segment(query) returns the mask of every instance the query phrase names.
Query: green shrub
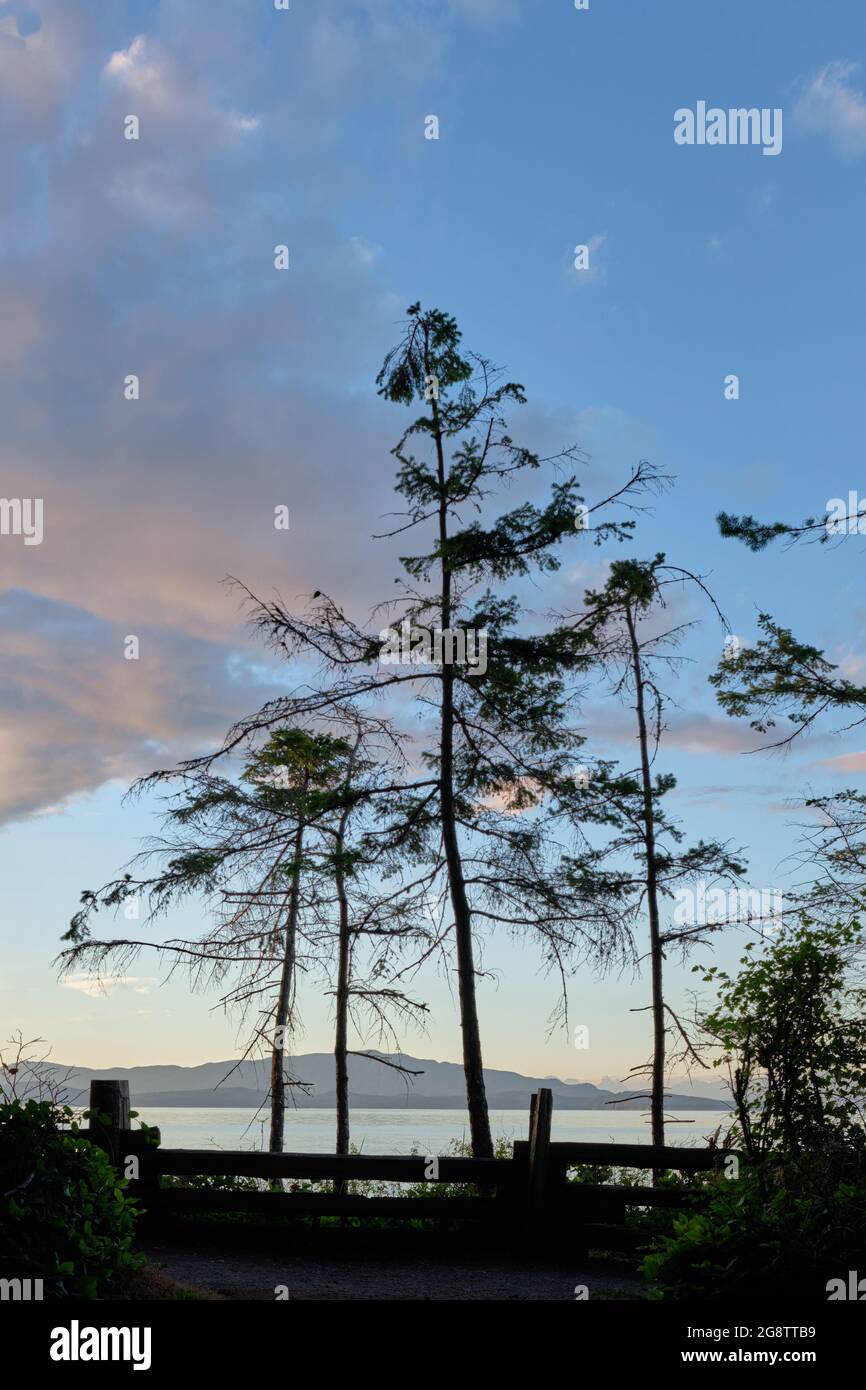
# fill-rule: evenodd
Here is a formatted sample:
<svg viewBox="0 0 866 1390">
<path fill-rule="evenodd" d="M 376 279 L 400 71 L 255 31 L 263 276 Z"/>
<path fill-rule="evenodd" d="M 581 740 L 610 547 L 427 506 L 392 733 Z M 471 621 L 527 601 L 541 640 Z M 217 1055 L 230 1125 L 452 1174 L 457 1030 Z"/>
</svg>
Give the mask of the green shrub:
<svg viewBox="0 0 866 1390">
<path fill-rule="evenodd" d="M 200 1191 L 229 1192 L 254 1192 L 265 1190 L 265 1186 L 257 1179 L 251 1176 L 217 1175 L 186 1175 L 181 1177 L 165 1176 L 160 1180 L 163 1188 L 188 1189 Z"/>
<path fill-rule="evenodd" d="M 42 1279 L 44 1297 L 100 1298 L 121 1292 L 131 1272 L 140 1266 L 141 1258 L 133 1253 L 134 1206 L 123 1194 L 124 1181 L 118 1178 L 106 1154 L 79 1134 L 70 1109 L 49 1102 L 15 1100 L 0 1105 L 0 1277 Z"/>
<path fill-rule="evenodd" d="M 851 962 L 861 956 L 866 943 L 860 924 L 817 924 L 805 918 L 768 942 L 747 944 L 738 974 L 732 977 L 715 966 L 703 971 L 703 980 L 718 990 L 715 1007 L 702 1018 L 705 1034 L 719 1049 L 714 1065 L 727 1069 L 735 1106 L 737 1144 L 752 1158 L 779 1153 L 795 1158 L 824 1153 L 841 1144 L 862 1145 L 864 1138 L 863 1096 L 866 1091 L 866 1035 L 863 1027 L 866 993 Z"/>
<path fill-rule="evenodd" d="M 705 1180 L 709 1200 L 704 1208 L 675 1216 L 672 1235 L 658 1235 L 642 1266 L 653 1298 L 671 1300 L 766 1299 L 771 1289 L 774 1298 L 788 1300 L 825 1300 L 828 1279 L 847 1276 L 849 1269 L 866 1270 L 866 1166 L 857 1151 L 849 1149 L 798 1162 L 788 1159 L 741 1167 L 739 1178 L 730 1180 L 718 1173 Z"/>
</svg>

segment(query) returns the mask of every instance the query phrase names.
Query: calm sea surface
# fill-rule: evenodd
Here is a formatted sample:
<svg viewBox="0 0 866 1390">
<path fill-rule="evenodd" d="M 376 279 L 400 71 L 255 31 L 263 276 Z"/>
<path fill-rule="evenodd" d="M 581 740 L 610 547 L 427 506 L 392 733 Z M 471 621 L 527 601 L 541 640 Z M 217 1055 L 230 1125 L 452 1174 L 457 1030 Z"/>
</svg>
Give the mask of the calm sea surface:
<svg viewBox="0 0 866 1390">
<path fill-rule="evenodd" d="M 351 1142 L 368 1154 L 443 1154 L 453 1140 L 468 1139 L 468 1118 L 462 1110 L 366 1110 L 353 1110 L 351 1117 Z M 238 1107 L 190 1108 L 159 1107 L 139 1109 L 139 1118 L 161 1129 L 163 1146 L 179 1148 L 266 1149 L 268 1128 L 262 1116 Z M 650 1143 L 649 1125 L 640 1112 L 613 1112 L 584 1111 L 553 1113 L 553 1139 L 560 1141 Z M 310 1109 L 287 1112 L 285 1150 L 291 1152 L 333 1152 L 335 1143 L 335 1111 Z M 728 1116 L 724 1111 L 700 1112 L 670 1112 L 669 1119 L 687 1122 L 669 1124 L 665 1140 L 671 1144 L 702 1144 Z M 511 1140 L 528 1138 L 528 1111 L 490 1111 L 493 1135 Z"/>
</svg>

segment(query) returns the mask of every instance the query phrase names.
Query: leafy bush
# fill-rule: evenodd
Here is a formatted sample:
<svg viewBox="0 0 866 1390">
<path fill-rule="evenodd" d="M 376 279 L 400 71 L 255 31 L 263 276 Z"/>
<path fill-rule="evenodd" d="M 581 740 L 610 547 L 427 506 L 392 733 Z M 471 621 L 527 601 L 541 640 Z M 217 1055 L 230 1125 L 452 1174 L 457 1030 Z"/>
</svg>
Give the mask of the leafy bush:
<svg viewBox="0 0 866 1390">
<path fill-rule="evenodd" d="M 181 1177 L 165 1176 L 160 1180 L 163 1188 L 190 1189 L 199 1191 L 230 1192 L 254 1192 L 266 1190 L 267 1184 L 254 1177 L 215 1174 L 217 1175 L 185 1175 Z"/>
<path fill-rule="evenodd" d="M 706 1179 L 704 1204 L 675 1216 L 672 1232 L 658 1231 L 642 1267 L 655 1298 L 708 1300 L 722 1298 L 764 1299 L 771 1288 L 776 1299 L 825 1300 L 828 1281 L 866 1267 L 866 1143 L 862 1099 L 866 1089 L 866 1045 L 863 1022 L 866 994 L 851 968 L 864 944 L 860 923 L 826 925 L 802 919 L 756 953 L 750 943 L 735 978 L 713 966 L 703 976 L 718 989 L 716 1007 L 702 1019 L 706 1031 L 729 1075 L 735 1108 L 730 1140 L 743 1152 L 738 1178 L 716 1175 Z"/>
<path fill-rule="evenodd" d="M 676 1215 L 672 1235 L 658 1235 L 642 1266 L 654 1299 L 766 1299 L 769 1287 L 778 1300 L 824 1300 L 828 1279 L 847 1276 L 849 1269 L 866 1269 L 866 1162 L 851 1149 L 828 1152 L 805 1161 L 770 1161 L 741 1167 L 739 1177 L 731 1180 L 718 1173 L 705 1180 L 709 1202 L 700 1210 Z"/>
<path fill-rule="evenodd" d="M 718 989 L 717 1006 L 702 1019 L 706 1033 L 720 1051 L 715 1064 L 727 1067 L 735 1105 L 737 1139 L 751 1159 L 772 1153 L 794 1156 L 824 1152 L 829 1144 L 861 1144 L 864 1132 L 862 1098 L 866 1092 L 866 1035 L 863 1027 L 866 993 L 850 967 L 864 947 L 860 923 L 824 925 L 802 919 L 754 955 L 755 943 L 748 944 L 735 978 L 714 966 L 704 972 L 703 979 Z"/>
<path fill-rule="evenodd" d="M 15 1100 L 0 1105 L 0 1277 L 42 1279 L 45 1297 L 103 1298 L 122 1290 L 131 1272 L 139 1267 L 142 1259 L 133 1252 L 134 1207 L 123 1194 L 124 1181 L 118 1178 L 106 1154 L 80 1135 L 71 1110 L 47 1101 Z"/>
</svg>

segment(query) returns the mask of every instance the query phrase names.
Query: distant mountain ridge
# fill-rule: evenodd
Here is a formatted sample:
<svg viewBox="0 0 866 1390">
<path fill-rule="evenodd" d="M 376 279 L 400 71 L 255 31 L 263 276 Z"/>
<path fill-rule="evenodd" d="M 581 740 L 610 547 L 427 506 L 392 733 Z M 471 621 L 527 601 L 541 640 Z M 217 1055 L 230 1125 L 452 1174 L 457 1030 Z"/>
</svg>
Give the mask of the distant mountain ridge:
<svg viewBox="0 0 866 1390">
<path fill-rule="evenodd" d="M 128 1079 L 133 1107 L 259 1107 L 267 1097 L 269 1064 L 263 1061 L 228 1061 L 186 1067 L 173 1065 L 95 1068 L 55 1065 L 55 1075 L 71 1072 L 66 1093 L 71 1104 L 86 1104 L 91 1079 Z M 352 1056 L 349 1060 L 350 1104 L 355 1108 L 465 1109 L 463 1068 L 455 1063 L 415 1058 L 407 1054 L 386 1054 L 371 1050 L 368 1056 Z M 647 1109 L 645 1091 L 608 1091 L 590 1083 L 566 1082 L 556 1078 L 527 1077 L 512 1071 L 484 1069 L 489 1108 L 527 1110 L 532 1093 L 544 1085 L 552 1090 L 555 1110 L 605 1110 L 615 1101 L 617 1109 Z M 334 1059 L 330 1052 L 299 1055 L 287 1061 L 287 1072 L 310 1090 L 293 1087 L 293 1103 L 299 1108 L 335 1108 Z M 669 1109 L 722 1111 L 730 1108 L 724 1101 L 690 1094 L 668 1094 L 665 1101 Z M 406 1076 L 387 1063 L 395 1063 L 421 1075 Z"/>
</svg>

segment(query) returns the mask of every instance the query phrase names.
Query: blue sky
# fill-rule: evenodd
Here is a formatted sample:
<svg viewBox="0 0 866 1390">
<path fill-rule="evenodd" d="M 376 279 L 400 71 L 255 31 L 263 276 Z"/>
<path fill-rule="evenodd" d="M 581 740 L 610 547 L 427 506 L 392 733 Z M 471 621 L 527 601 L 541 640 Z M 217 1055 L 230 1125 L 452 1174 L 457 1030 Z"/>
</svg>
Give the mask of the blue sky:
<svg viewBox="0 0 866 1390">
<path fill-rule="evenodd" d="M 134 980 L 101 997 L 59 985 L 49 964 L 80 890 L 110 877 L 154 826 L 152 805 L 120 806 L 129 779 L 214 742 L 233 719 L 256 706 L 278 678 L 248 641 L 224 574 L 292 596 L 321 587 L 363 610 L 392 584 L 393 554 L 368 540 L 392 505 L 390 449 L 403 419 L 376 399 L 372 381 L 406 306 L 416 298 L 456 314 L 468 345 L 492 357 L 528 388 L 519 436 L 544 447 L 575 440 L 591 454 L 586 489 L 596 496 L 644 456 L 678 481 L 640 524 L 635 549 L 706 573 L 733 631 L 748 641 L 764 608 L 855 673 L 863 664 L 859 541 L 756 555 L 718 538 L 713 517 L 722 508 L 796 520 L 855 488 L 865 493 L 862 229 L 866 196 L 866 13 L 852 2 L 789 0 L 698 6 L 691 0 L 596 0 L 582 13 L 567 0 L 294 0 L 285 14 L 263 0 L 36 0 L 0 5 L 0 402 L 4 418 L 1 495 L 45 498 L 46 538 L 39 548 L 0 536 L 0 778 L 4 1025 L 46 1037 L 58 1057 L 85 1064 L 203 1061 L 235 1052 L 232 1024 L 141 959 Z M 866 758 L 857 735 L 820 734 L 787 759 L 743 754 L 753 741 L 715 709 L 706 685 L 723 637 L 707 614 L 677 688 L 665 765 L 678 775 L 677 806 L 693 836 L 716 834 L 748 847 L 751 884 L 775 885 L 795 841 L 788 804 L 805 790 L 858 784 Z M 490 941 L 484 956 L 499 981 L 481 986 L 487 1063 L 582 1078 L 624 1073 L 647 1052 L 644 982 L 574 980 L 572 1021 L 590 1024 L 589 1054 L 545 1033 L 553 989 L 536 974 L 532 949 Z M 783 109 L 783 152 L 768 158 L 759 147 L 677 147 L 673 112 L 697 104 Z M 445 981 L 423 982 L 434 1009 L 429 1038 L 405 1037 L 407 1050 L 450 1059 L 459 1056 L 458 1019 Z M 564 603 L 597 578 L 604 552 L 577 549 L 554 589 Z M 587 725 L 614 755 L 630 757 L 625 720 L 604 703 L 587 710 Z M 330 1047 L 326 1007 L 306 1003 L 304 1051 Z M 291 506 L 292 532 L 275 534 L 269 520 L 277 503 Z M 592 245 L 592 272 L 582 278 L 572 265 L 575 244 Z M 141 635 L 141 662 L 121 659 L 125 634 Z M 123 401 L 122 378 L 140 374 L 142 400 Z M 290 245 L 291 271 L 273 271 L 274 244 Z M 121 138 L 127 113 L 140 115 L 140 141 Z M 724 400 L 726 374 L 740 376 L 741 399 Z M 424 140 L 426 115 L 439 116 L 439 141 Z M 173 932 L 195 927 L 192 909 L 171 922 Z"/>
</svg>

